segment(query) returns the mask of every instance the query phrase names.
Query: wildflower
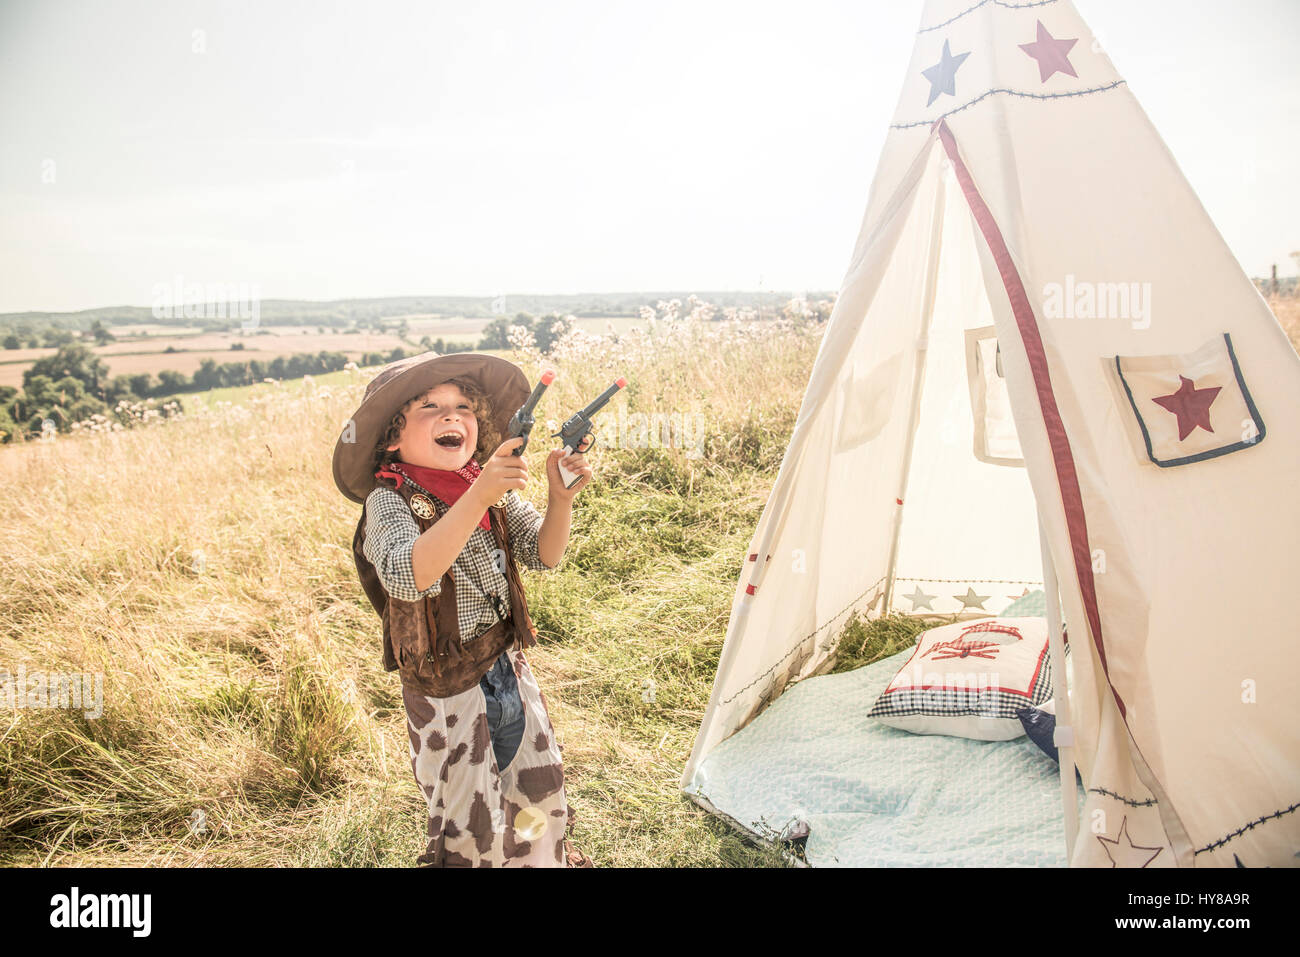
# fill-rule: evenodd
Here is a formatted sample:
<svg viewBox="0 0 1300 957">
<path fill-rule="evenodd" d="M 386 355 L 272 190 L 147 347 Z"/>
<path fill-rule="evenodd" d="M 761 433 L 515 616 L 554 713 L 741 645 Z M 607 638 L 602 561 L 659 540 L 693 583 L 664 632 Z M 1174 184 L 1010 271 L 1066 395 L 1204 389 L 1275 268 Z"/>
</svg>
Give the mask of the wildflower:
<svg viewBox="0 0 1300 957">
<path fill-rule="evenodd" d="M 516 325 L 509 327 L 508 340 L 512 348 L 519 352 L 527 353 L 535 350 L 536 342 L 533 334 L 526 326 Z"/>
</svg>

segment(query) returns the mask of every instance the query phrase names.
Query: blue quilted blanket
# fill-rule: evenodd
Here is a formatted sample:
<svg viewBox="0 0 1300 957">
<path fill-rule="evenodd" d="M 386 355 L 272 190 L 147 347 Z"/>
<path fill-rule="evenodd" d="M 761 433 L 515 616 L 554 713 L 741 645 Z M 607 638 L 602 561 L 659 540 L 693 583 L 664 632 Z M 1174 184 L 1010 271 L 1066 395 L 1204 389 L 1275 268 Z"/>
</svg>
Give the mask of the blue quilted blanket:
<svg viewBox="0 0 1300 957">
<path fill-rule="evenodd" d="M 851 672 L 807 679 L 794 685 L 749 725 L 716 747 L 699 767 L 687 790 L 761 839 L 798 834 L 796 820 L 808 825 L 804 856 L 812 866 L 1065 866 L 1063 815 L 1057 766 L 1025 737 L 995 743 L 938 735 L 916 735 L 885 726 L 866 716 L 876 698 L 910 654 L 910 650 Z"/>
</svg>

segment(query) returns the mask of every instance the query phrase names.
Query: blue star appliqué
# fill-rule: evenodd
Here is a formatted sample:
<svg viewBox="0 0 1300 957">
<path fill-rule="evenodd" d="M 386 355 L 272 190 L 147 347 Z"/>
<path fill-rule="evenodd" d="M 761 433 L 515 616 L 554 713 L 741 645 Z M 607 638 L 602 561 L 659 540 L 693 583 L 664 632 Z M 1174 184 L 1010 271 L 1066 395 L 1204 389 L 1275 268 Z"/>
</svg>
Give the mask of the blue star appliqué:
<svg viewBox="0 0 1300 957">
<path fill-rule="evenodd" d="M 932 602 L 938 596 L 934 595 L 928 595 L 921 590 L 918 585 L 912 595 L 904 595 L 903 597 L 909 599 L 912 603 L 913 607 L 913 611 L 923 608 L 933 611 Z"/>
<path fill-rule="evenodd" d="M 950 50 L 949 41 L 945 40 L 940 61 L 934 66 L 922 71 L 924 76 L 932 84 L 927 106 L 932 105 L 941 94 L 955 95 L 955 75 L 957 70 L 971 53 L 967 52 L 953 57 Z"/>
</svg>

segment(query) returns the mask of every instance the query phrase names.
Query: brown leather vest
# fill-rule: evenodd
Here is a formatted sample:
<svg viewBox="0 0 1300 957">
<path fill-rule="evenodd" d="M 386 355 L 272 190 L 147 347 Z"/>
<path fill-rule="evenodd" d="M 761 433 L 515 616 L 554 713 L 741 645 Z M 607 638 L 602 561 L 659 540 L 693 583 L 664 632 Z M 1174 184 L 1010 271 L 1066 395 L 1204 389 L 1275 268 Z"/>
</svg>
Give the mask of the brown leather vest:
<svg viewBox="0 0 1300 957">
<path fill-rule="evenodd" d="M 403 685 L 434 697 L 449 697 L 475 686 L 503 651 L 518 641 L 521 648 L 536 645 L 536 630 L 529 616 L 519 572 L 510 549 L 504 509 L 493 505 L 488 511 L 492 535 L 498 549 L 504 552 L 511 616 L 472 640 L 462 643 L 458 620 L 455 582 L 450 569 L 444 574 L 439 594 L 411 602 L 389 597 L 362 548 L 367 517 L 364 505 L 353 539 L 354 560 L 363 589 L 383 622 L 383 662 L 386 671 L 398 670 Z M 409 505 L 412 495 L 422 493 L 435 502 L 436 516 L 426 519 L 412 511 L 422 534 L 441 516 L 446 506 L 407 477 L 396 490 Z M 394 489 L 395 480 L 381 476 L 378 483 Z"/>
</svg>

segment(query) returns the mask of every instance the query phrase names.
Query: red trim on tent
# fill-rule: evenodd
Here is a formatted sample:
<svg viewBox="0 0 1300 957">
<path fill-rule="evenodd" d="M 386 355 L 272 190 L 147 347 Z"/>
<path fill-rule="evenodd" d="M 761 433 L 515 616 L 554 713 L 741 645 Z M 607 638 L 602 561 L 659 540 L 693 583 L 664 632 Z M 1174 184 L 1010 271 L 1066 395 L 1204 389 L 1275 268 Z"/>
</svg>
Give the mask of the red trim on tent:
<svg viewBox="0 0 1300 957">
<path fill-rule="evenodd" d="M 969 206 L 995 260 L 1025 347 L 1048 437 L 1060 489 L 1076 572 L 1086 613 L 1102 667 L 1122 717 L 1126 718 L 1126 706 L 1110 679 L 1102 632 L 1085 515 L 1077 472 L 1068 438 L 1052 388 L 1048 363 L 1043 343 L 1029 299 L 999 227 L 960 156 L 954 136 L 944 120 L 937 122 L 938 132 Z"/>
</svg>

